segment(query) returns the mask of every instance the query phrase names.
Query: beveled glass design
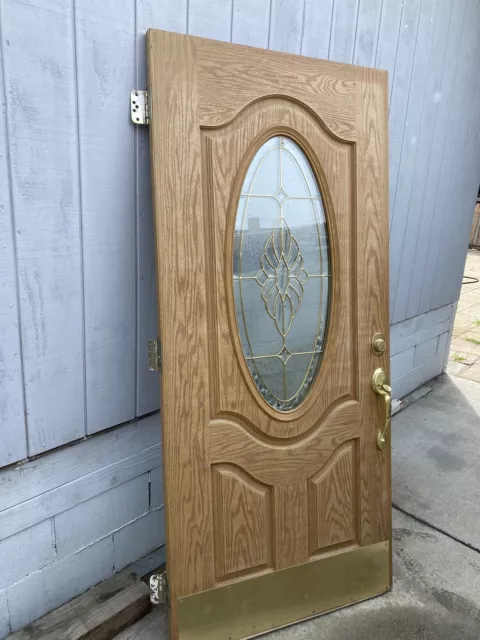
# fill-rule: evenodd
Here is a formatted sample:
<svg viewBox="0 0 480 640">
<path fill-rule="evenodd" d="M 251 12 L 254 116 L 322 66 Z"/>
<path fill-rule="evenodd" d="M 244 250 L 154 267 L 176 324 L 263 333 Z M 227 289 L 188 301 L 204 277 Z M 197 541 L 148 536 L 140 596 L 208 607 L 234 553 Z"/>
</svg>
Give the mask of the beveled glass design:
<svg viewBox="0 0 480 640">
<path fill-rule="evenodd" d="M 285 136 L 275 136 L 266 141 L 256 153 L 247 171 L 239 200 L 236 217 L 233 260 L 233 282 L 236 316 L 243 352 L 249 369 L 257 388 L 270 405 L 280 411 L 289 411 L 298 406 L 309 391 L 318 372 L 323 353 L 328 316 L 330 271 L 328 233 L 321 194 L 313 171 L 302 149 L 291 139 Z"/>
</svg>

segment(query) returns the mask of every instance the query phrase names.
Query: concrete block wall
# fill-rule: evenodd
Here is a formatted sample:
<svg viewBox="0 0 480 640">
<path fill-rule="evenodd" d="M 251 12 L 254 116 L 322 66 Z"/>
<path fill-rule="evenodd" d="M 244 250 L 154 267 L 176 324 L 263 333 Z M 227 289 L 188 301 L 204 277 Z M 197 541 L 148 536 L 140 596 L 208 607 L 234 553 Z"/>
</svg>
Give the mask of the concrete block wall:
<svg viewBox="0 0 480 640">
<path fill-rule="evenodd" d="M 450 304 L 409 319 L 392 325 L 390 330 L 391 348 L 391 369 L 392 391 L 394 398 L 400 399 L 427 381 L 443 372 L 446 364 L 456 308 L 456 304 Z"/>
<path fill-rule="evenodd" d="M 164 544 L 163 476 L 162 471 L 159 415 L 155 414 L 29 461 L 0 471 L 0 639 L 47 613 L 150 552 Z"/>
</svg>

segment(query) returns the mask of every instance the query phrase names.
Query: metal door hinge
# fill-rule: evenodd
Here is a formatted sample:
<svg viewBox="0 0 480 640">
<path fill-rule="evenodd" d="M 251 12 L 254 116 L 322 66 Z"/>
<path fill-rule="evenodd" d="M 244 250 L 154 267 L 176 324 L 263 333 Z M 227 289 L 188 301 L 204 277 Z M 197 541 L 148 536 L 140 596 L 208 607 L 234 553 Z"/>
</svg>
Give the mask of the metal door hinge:
<svg viewBox="0 0 480 640">
<path fill-rule="evenodd" d="M 143 125 L 148 125 L 150 120 L 149 113 L 149 109 L 148 90 L 132 90 L 130 97 L 130 108 L 131 118 L 134 124 Z"/>
<path fill-rule="evenodd" d="M 148 340 L 148 367 L 150 371 L 161 372 L 162 370 L 162 347 L 161 343 L 159 339 Z"/>
<path fill-rule="evenodd" d="M 153 605 L 164 604 L 168 605 L 168 591 L 167 572 L 163 571 L 162 573 L 152 574 L 150 578 L 150 600 Z"/>
</svg>

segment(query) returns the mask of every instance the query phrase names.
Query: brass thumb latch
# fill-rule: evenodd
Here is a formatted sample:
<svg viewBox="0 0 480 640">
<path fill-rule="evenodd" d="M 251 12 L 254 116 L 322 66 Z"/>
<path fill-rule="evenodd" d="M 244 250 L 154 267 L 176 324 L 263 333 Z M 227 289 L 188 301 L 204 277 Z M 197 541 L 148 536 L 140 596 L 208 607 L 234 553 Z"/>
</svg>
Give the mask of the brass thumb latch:
<svg viewBox="0 0 480 640">
<path fill-rule="evenodd" d="M 377 368 L 374 372 L 372 378 L 372 388 L 375 393 L 385 398 L 386 416 L 385 423 L 383 429 L 380 430 L 377 436 L 377 446 L 382 451 L 386 443 L 386 434 L 390 423 L 391 415 L 391 388 L 387 383 L 387 377 L 384 370 L 381 368 Z"/>
</svg>

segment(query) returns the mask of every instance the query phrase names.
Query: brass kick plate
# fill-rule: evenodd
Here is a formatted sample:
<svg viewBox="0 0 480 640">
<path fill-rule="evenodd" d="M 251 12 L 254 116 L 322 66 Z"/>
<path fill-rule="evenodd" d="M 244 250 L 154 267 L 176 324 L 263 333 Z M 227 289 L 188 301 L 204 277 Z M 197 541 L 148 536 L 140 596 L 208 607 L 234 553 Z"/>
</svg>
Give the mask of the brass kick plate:
<svg viewBox="0 0 480 640">
<path fill-rule="evenodd" d="M 390 588 L 390 543 L 386 541 L 313 561 L 300 565 L 220 587 L 182 598 L 178 602 L 179 640 L 236 640 L 252 637 L 337 608 L 381 594 Z"/>
</svg>

